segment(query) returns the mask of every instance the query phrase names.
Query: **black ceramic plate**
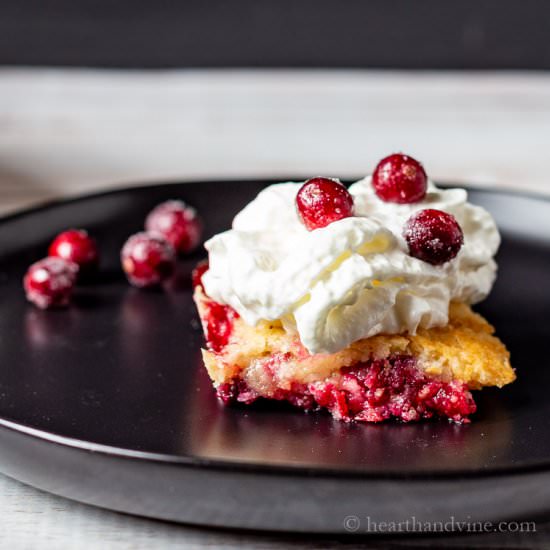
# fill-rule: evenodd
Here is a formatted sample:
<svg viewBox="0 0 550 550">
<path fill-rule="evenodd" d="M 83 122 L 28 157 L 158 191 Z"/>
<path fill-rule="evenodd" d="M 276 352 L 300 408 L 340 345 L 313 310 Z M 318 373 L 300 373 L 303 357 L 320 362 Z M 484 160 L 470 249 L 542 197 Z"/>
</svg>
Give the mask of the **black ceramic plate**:
<svg viewBox="0 0 550 550">
<path fill-rule="evenodd" d="M 499 255 L 500 275 L 491 297 L 479 307 L 511 350 L 519 381 L 501 390 L 484 390 L 476 395 L 479 409 L 470 425 L 454 425 L 440 420 L 416 424 L 348 425 L 334 421 L 326 414 L 306 414 L 281 405 L 225 408 L 217 402 L 200 360 L 202 338 L 191 297 L 190 271 L 201 254 L 181 262 L 179 275 L 164 292 L 139 291 L 128 286 L 119 270 L 118 253 L 126 237 L 141 228 L 145 214 L 160 201 L 177 196 L 196 206 L 205 218 L 208 236 L 229 226 L 233 215 L 267 183 L 237 181 L 163 185 L 112 192 L 59 203 L 13 216 L 0 222 L 0 470 L 31 485 L 81 501 L 130 513 L 176 521 L 231 527 L 318 532 L 364 531 L 375 521 L 403 521 L 414 516 L 418 521 L 528 519 L 548 511 L 550 504 L 550 362 L 547 355 L 550 336 L 550 202 L 529 196 L 471 190 L 471 200 L 486 207 L 497 218 L 504 239 Z M 71 227 L 85 227 L 99 240 L 104 260 L 99 280 L 79 289 L 75 306 L 63 311 L 41 312 L 25 302 L 20 282 L 27 265 L 45 255 L 48 242 L 59 231 Z"/>
</svg>

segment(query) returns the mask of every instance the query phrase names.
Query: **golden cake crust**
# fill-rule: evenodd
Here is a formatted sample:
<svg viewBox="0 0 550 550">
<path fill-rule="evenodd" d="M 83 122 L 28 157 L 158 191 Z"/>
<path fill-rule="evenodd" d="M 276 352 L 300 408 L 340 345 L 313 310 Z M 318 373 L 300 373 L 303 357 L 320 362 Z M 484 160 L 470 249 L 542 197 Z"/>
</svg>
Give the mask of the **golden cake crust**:
<svg viewBox="0 0 550 550">
<path fill-rule="evenodd" d="M 280 323 L 263 321 L 253 328 L 239 318 L 234 319 L 233 329 L 228 343 L 220 353 L 203 350 L 204 363 L 216 386 L 229 381 L 237 376 L 244 378 L 257 377 L 259 370 L 254 367 L 273 355 L 284 356 L 284 363 L 278 371 L 278 386 L 285 387 L 296 381 L 307 383 L 326 379 L 341 368 L 372 359 L 383 359 L 395 354 L 414 356 L 427 376 L 445 381 L 456 380 L 467 384 L 469 389 L 478 389 L 485 386 L 503 386 L 515 380 L 515 374 L 510 364 L 509 353 L 504 345 L 494 334 L 494 328 L 480 315 L 473 312 L 469 305 L 459 303 L 451 303 L 449 313 L 449 323 L 443 327 L 418 330 L 417 334 L 378 335 L 355 342 L 348 347 L 336 353 L 310 355 L 300 342 L 297 335 L 286 333 Z M 205 318 L 208 299 L 199 285 L 194 295 L 201 318 Z"/>
</svg>

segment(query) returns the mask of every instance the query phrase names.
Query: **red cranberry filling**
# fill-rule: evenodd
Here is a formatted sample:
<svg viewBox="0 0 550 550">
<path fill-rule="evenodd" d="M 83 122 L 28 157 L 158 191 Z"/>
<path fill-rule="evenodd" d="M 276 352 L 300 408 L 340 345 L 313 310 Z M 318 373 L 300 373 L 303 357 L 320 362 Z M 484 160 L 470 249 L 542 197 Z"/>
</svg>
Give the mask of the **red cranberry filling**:
<svg viewBox="0 0 550 550">
<path fill-rule="evenodd" d="M 201 320 L 208 349 L 219 353 L 227 345 L 232 332 L 234 319 L 239 318 L 238 313 L 230 306 L 221 304 L 210 299 L 207 299 L 203 302 L 206 312 L 201 315 Z M 204 290 L 202 283 L 202 276 L 208 271 L 209 265 L 207 260 L 203 260 L 197 264 L 192 273 L 192 280 L 193 288 L 199 286 Z"/>
<path fill-rule="evenodd" d="M 193 288 L 200 286 L 202 287 L 202 276 L 207 272 L 209 268 L 209 264 L 208 260 L 203 260 L 198 263 L 192 272 L 192 284 Z"/>
<path fill-rule="evenodd" d="M 248 387 L 246 383 L 242 380 L 235 380 L 231 382 L 222 384 L 217 389 L 217 396 L 227 405 L 235 401 L 241 402 L 249 405 L 260 397 L 258 394 Z"/>
<path fill-rule="evenodd" d="M 202 321 L 207 345 L 208 348 L 215 352 L 219 352 L 227 345 L 232 331 L 234 319 L 240 317 L 234 309 L 229 306 L 220 304 L 213 301 L 208 301 L 205 306 L 207 311 Z"/>
<path fill-rule="evenodd" d="M 289 390 L 277 389 L 274 395 L 266 396 L 272 399 L 285 400 L 302 409 L 327 408 L 335 418 L 347 421 L 361 421 L 378 422 L 393 417 L 406 422 L 440 416 L 459 422 L 469 422 L 467 417 L 476 411 L 476 405 L 466 385 L 459 382 L 444 382 L 426 377 L 417 367 L 415 359 L 409 356 L 396 356 L 386 360 L 371 361 L 352 367 L 343 368 L 339 375 L 327 381 L 295 385 Z M 250 403 L 262 396 L 247 386 L 243 380 L 236 380 L 230 383 L 220 385 L 217 390 L 219 397 L 226 403 L 233 401 Z"/>
</svg>

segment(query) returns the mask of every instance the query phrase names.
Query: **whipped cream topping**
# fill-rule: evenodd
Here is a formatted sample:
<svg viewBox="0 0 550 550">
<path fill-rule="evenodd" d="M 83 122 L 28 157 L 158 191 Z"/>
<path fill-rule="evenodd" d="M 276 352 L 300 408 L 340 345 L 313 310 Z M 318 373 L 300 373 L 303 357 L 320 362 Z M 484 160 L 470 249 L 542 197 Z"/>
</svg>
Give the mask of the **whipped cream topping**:
<svg viewBox="0 0 550 550">
<path fill-rule="evenodd" d="M 310 232 L 301 223 L 295 208 L 295 196 L 303 183 L 281 183 L 266 188 L 234 218 L 232 229 L 215 236 L 206 243 L 211 266 L 202 279 L 206 293 L 214 300 L 232 306 L 247 324 L 254 325 L 261 320 L 280 320 L 287 331 L 295 331 L 309 353 L 331 353 L 341 350 L 357 340 L 378 334 L 415 333 L 418 328 L 447 325 L 449 304 L 453 300 L 472 304 L 485 298 L 490 291 L 496 275 L 496 264 L 493 259 L 501 241 L 495 222 L 488 212 L 467 202 L 467 192 L 462 189 L 442 190 L 429 181 L 426 197 L 415 204 L 396 204 L 379 200 L 368 176 L 348 188 L 354 199 L 355 215 Z M 440 266 L 435 266 L 410 256 L 402 232 L 406 220 L 415 212 L 427 208 L 443 210 L 455 216 L 464 233 L 464 244 L 456 258 Z"/>
</svg>

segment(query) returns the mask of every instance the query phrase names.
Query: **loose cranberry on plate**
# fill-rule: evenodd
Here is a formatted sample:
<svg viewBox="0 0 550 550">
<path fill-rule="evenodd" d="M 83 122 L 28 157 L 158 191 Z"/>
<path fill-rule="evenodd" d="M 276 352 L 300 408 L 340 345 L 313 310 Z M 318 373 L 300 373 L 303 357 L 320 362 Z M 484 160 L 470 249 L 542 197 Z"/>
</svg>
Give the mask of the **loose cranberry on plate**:
<svg viewBox="0 0 550 550">
<path fill-rule="evenodd" d="M 296 201 L 297 210 L 300 218 L 309 231 L 327 226 L 332 223 L 341 219 L 353 216 L 354 205 L 353 198 L 344 185 L 337 181 L 332 179 L 320 177 L 316 177 L 306 181 L 297 194 Z"/>
<path fill-rule="evenodd" d="M 130 283 L 135 286 L 140 288 L 156 286 L 169 277 L 174 271 L 176 260 L 174 249 L 167 241 L 158 235 L 144 232 L 140 232 L 130 237 L 123 246 L 121 253 L 121 260 L 122 266 Z"/>
<path fill-rule="evenodd" d="M 160 204 L 152 210 L 146 218 L 145 229 L 150 232 L 160 233 L 174 248 L 179 253 L 188 253 L 192 251 L 200 244 L 202 235 L 203 226 L 202 221 L 194 208 L 179 200 L 170 200 Z"/>
<path fill-rule="evenodd" d="M 403 204 L 419 202 L 424 198 L 426 194 L 428 178 L 423 167 L 418 161 L 411 157 L 403 154 L 392 154 L 379 162 L 374 171 L 372 177 L 372 183 L 378 197 L 384 201 Z"/>
<path fill-rule="evenodd" d="M 62 307 L 68 305 L 74 288 L 78 270 L 78 266 L 74 263 L 58 257 L 47 257 L 31 265 L 24 277 L 23 284 L 27 299 L 41 309 L 45 309 L 53 307 Z"/>
<path fill-rule="evenodd" d="M 433 265 L 441 265 L 456 257 L 464 242 L 463 232 L 459 224 L 453 215 L 436 209 L 425 209 L 415 213 L 406 222 L 403 234 L 408 244 L 410 255 Z"/>
<path fill-rule="evenodd" d="M 98 266 L 99 256 L 97 245 L 94 239 L 85 230 L 77 229 L 71 229 L 61 233 L 54 239 L 49 248 L 49 256 L 62 258 L 76 264 L 82 272 L 89 272 Z"/>
</svg>

